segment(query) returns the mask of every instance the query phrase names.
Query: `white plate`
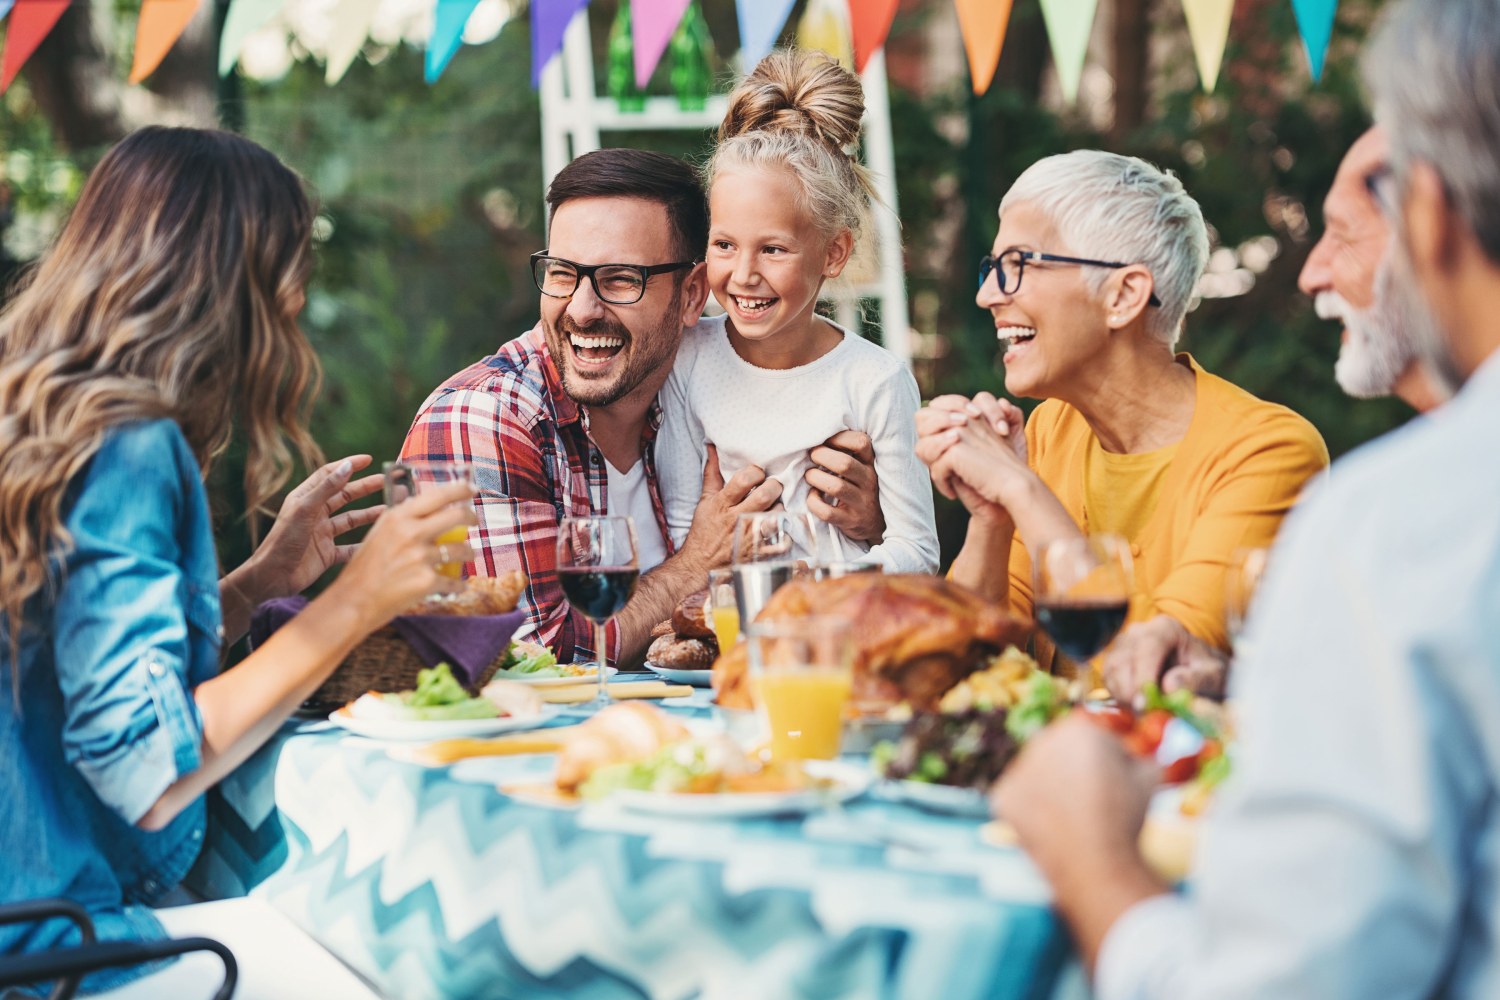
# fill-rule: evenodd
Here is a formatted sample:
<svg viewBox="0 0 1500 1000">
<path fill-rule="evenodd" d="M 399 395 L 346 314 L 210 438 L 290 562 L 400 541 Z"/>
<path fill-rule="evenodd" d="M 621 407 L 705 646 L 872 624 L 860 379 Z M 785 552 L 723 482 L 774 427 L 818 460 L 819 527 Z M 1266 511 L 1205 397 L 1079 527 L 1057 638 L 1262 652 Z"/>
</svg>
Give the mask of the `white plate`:
<svg viewBox="0 0 1500 1000">
<path fill-rule="evenodd" d="M 360 719 L 351 715 L 346 705 L 327 716 L 330 721 L 356 735 L 375 739 L 397 741 L 432 741 L 455 738 L 481 737 L 536 728 L 545 724 L 559 713 L 554 706 L 545 706 L 541 714 L 525 718 L 503 717 L 488 719 L 439 720 L 378 720 Z"/>
<path fill-rule="evenodd" d="M 694 794 L 624 790 L 613 793 L 606 801 L 610 804 L 635 811 L 670 817 L 701 819 L 734 819 L 806 813 L 831 804 L 845 802 L 862 794 L 871 785 L 872 777 L 864 767 L 846 763 L 829 761 L 808 761 L 805 766 L 810 776 L 832 782 L 828 787 L 788 792 L 765 792 Z"/>
<path fill-rule="evenodd" d="M 515 674 L 505 671 L 497 671 L 492 675 L 492 679 L 500 679 L 542 688 L 572 686 L 597 682 L 597 671 L 578 676 L 552 677 L 537 677 L 527 674 Z M 616 667 L 606 667 L 605 681 L 619 673 Z"/>
<path fill-rule="evenodd" d="M 974 788 L 951 786 L 911 780 L 885 780 L 880 787 L 886 797 L 932 812 L 959 817 L 977 819 L 991 819 L 987 797 Z"/>
<path fill-rule="evenodd" d="M 680 669 L 664 667 L 647 661 L 643 664 L 652 672 L 669 682 L 705 688 L 711 687 L 712 669 Z"/>
</svg>

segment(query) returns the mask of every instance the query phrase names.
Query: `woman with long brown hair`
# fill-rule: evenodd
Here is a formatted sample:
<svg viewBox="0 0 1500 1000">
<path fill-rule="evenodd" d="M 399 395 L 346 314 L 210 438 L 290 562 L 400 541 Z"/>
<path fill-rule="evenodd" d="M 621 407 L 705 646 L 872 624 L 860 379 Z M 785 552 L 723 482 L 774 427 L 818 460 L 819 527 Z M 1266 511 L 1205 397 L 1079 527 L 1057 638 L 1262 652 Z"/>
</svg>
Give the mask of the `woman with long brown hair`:
<svg viewBox="0 0 1500 1000">
<path fill-rule="evenodd" d="M 294 454 L 310 468 L 320 461 L 304 420 L 318 377 L 317 361 L 296 323 L 311 265 L 312 207 L 297 177 L 265 149 L 229 133 L 150 127 L 112 148 L 93 173 L 55 245 L 0 320 L 0 678 L 0 802 L 0 900 L 67 895 L 89 908 L 103 940 L 160 936 L 163 927 L 151 909 L 180 880 L 198 853 L 204 830 L 203 793 L 258 748 L 364 636 L 422 595 L 453 587 L 436 572 L 438 534 L 474 519 L 465 484 L 430 491 L 384 514 L 334 583 L 301 614 L 235 668 L 220 671 L 224 631 L 242 631 L 255 598 L 304 585 L 338 556 L 331 536 L 368 516 L 332 513 L 367 487 L 347 483 L 366 455 L 325 466 L 303 485 L 253 562 L 220 583 L 203 478 L 238 430 L 244 437 L 246 506 L 258 510 L 288 479 Z M 71 930 L 55 922 L 0 935 L 0 953 L 66 944 Z M 90 988 L 112 989 L 139 972 L 92 977 Z"/>
</svg>

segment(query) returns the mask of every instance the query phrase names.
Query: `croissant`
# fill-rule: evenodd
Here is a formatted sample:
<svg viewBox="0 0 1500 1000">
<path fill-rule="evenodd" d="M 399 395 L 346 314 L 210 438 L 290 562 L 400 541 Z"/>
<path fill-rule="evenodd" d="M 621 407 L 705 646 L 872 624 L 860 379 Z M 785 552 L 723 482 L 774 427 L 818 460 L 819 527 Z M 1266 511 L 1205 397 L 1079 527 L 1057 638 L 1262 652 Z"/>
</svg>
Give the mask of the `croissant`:
<svg viewBox="0 0 1500 1000">
<path fill-rule="evenodd" d="M 610 764 L 627 763 L 645 759 L 663 747 L 686 739 L 691 735 L 688 729 L 657 708 L 636 702 L 608 706 L 573 731 L 559 752 L 556 779 L 557 788 L 572 793 L 597 769 Z"/>
<path fill-rule="evenodd" d="M 860 714 L 875 714 L 906 700 L 915 710 L 933 710 L 944 693 L 1008 645 L 1023 645 L 1031 632 L 1031 623 L 1011 616 L 967 589 L 948 580 L 924 575 L 853 574 L 826 580 L 794 580 L 776 591 L 757 617 L 756 622 L 790 621 L 814 615 L 836 616 L 851 623 L 855 649 L 852 705 Z M 731 708 L 752 708 L 746 679 L 748 643 L 740 643 L 720 657 L 713 667 L 713 683 L 719 705 Z"/>
</svg>

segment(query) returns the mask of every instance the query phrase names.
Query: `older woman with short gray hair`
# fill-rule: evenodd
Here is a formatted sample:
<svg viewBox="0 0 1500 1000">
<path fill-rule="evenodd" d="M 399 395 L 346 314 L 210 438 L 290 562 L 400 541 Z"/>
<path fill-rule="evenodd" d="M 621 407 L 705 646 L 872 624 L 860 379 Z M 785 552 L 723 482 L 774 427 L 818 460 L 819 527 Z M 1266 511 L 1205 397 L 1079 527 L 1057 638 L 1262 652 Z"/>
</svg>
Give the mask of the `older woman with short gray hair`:
<svg viewBox="0 0 1500 1000">
<path fill-rule="evenodd" d="M 981 260 L 977 304 L 991 313 L 1004 352 L 1005 388 L 1012 395 L 1044 400 L 1024 425 L 1019 407 L 989 394 L 939 397 L 918 414 L 919 452 L 942 494 L 962 501 L 972 516 L 965 543 L 950 576 L 1022 614 L 1033 614 L 1032 557 L 1047 543 L 1104 532 L 1125 538 L 1136 566 L 1129 620 L 1178 627 L 1221 649 L 1226 646 L 1225 581 L 1237 549 L 1268 546 L 1308 480 L 1328 464 L 1325 443 L 1308 421 L 1204 371 L 1188 354 L 1173 353 L 1208 254 L 1208 235 L 1200 209 L 1177 178 L 1141 160 L 1102 151 L 1078 151 L 1042 159 L 1026 171 L 1004 197 L 993 251 Z M 1050 663 L 1051 650 L 1043 643 L 1038 655 Z"/>
</svg>

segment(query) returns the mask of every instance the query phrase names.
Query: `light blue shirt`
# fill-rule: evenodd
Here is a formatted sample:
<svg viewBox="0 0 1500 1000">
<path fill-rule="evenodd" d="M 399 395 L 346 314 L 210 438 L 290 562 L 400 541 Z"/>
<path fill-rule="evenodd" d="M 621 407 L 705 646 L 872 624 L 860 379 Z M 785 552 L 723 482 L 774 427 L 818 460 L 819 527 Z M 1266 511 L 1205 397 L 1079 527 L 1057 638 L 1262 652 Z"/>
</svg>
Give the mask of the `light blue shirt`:
<svg viewBox="0 0 1500 1000">
<path fill-rule="evenodd" d="M 1188 898 L 1160 897 L 1129 910 L 1106 937 L 1097 971 L 1099 1000 L 1134 998 L 1361 998 L 1500 997 L 1500 495 L 1500 360 L 1490 358 L 1451 404 L 1337 465 L 1326 489 L 1288 522 L 1248 631 L 1249 651 L 1233 675 L 1241 738 L 1233 776 L 1206 821 Z"/>
<path fill-rule="evenodd" d="M 114 429 L 68 490 L 62 510 L 74 546 L 61 561 L 58 590 L 30 601 L 21 643 L 19 707 L 13 695 L 9 643 L 0 635 L 0 868 L 0 901 L 62 896 L 78 901 L 94 916 L 101 940 L 161 937 L 162 929 L 148 908 L 183 877 L 201 848 L 205 814 L 201 798 L 158 833 L 134 826 L 172 782 L 199 766 L 202 728 L 191 689 L 218 673 L 221 629 L 217 558 L 200 470 L 176 423 L 159 419 Z M 70 925 L 55 921 L 40 926 L 0 928 L 0 953 L 42 949 L 74 941 Z M 101 989 L 134 977 L 141 969 L 91 976 L 88 986 Z"/>
</svg>

